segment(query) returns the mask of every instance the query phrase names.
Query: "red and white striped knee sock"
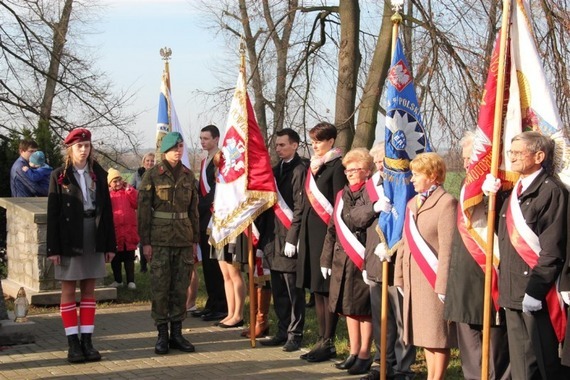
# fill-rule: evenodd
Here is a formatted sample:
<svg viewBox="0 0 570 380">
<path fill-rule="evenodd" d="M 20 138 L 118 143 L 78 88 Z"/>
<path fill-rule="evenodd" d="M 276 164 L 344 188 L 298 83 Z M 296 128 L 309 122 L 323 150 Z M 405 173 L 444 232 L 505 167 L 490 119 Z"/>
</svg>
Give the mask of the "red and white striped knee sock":
<svg viewBox="0 0 570 380">
<path fill-rule="evenodd" d="M 78 319 L 76 307 L 76 303 L 75 302 L 71 303 L 65 303 L 60 304 L 60 312 L 64 327 L 66 335 L 78 334 Z"/>
<path fill-rule="evenodd" d="M 96 303 L 95 299 L 81 299 L 80 306 L 80 331 L 83 335 L 83 333 L 89 333 L 89 334 L 93 333 L 94 329 L 95 314 L 96 308 Z"/>
</svg>

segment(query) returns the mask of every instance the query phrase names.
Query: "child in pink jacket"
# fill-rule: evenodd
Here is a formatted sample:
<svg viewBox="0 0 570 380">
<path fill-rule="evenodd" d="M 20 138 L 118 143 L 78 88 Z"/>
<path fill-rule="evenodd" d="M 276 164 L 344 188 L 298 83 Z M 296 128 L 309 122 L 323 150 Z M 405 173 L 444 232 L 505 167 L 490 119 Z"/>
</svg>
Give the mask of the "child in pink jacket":
<svg viewBox="0 0 570 380">
<path fill-rule="evenodd" d="M 137 199 L 138 193 L 136 189 L 128 185 L 122 178 L 121 174 L 118 170 L 111 168 L 108 172 L 108 179 L 109 191 L 112 205 L 113 215 L 117 245 L 117 253 L 111 263 L 114 278 L 114 282 L 109 286 L 114 287 L 123 287 L 121 263 L 124 263 L 127 285 L 128 289 L 137 289 L 134 280 L 135 253 L 140 239 L 138 233 L 136 209 L 137 211 Z"/>
</svg>

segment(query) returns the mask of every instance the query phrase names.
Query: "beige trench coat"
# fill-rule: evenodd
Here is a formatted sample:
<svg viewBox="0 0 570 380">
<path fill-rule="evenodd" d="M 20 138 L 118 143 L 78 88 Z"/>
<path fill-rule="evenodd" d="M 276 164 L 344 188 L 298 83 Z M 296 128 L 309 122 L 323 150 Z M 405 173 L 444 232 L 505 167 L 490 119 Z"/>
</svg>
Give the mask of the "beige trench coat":
<svg viewBox="0 0 570 380">
<path fill-rule="evenodd" d="M 447 281 L 449 264 L 452 251 L 452 239 L 454 226 L 456 219 L 457 201 L 440 186 L 428 197 L 423 205 L 417 211 L 416 198 L 409 200 L 405 218 L 409 218 L 408 209 L 412 210 L 420 234 L 438 258 L 438 265 L 435 289 L 431 287 L 411 253 L 407 240 L 404 235 L 402 243 L 398 250 L 395 271 L 395 285 L 403 288 L 404 294 L 403 320 L 404 324 L 404 341 L 415 346 L 431 348 L 445 348 L 456 347 L 456 332 L 454 323 L 444 320 L 444 304 L 438 299 L 438 294 L 445 294 Z"/>
</svg>

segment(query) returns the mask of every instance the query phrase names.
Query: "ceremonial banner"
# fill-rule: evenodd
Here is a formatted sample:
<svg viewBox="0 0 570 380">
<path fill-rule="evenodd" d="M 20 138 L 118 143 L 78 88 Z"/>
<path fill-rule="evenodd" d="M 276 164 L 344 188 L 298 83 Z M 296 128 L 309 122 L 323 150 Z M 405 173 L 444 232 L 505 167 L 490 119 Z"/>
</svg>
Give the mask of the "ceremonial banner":
<svg viewBox="0 0 570 380">
<path fill-rule="evenodd" d="M 528 0 L 515 0 L 511 18 L 511 44 L 510 93 L 505 124 L 505 130 L 513 133 L 530 130 L 537 131 L 552 138 L 556 142 L 555 163 L 555 170 L 566 185 L 570 186 L 570 176 L 568 142 L 564 135 L 560 114 L 544 72 L 540 56 L 535 43 L 535 39 L 530 22 L 530 16 Z"/>
<path fill-rule="evenodd" d="M 410 69 L 404 54 L 400 39 L 398 38 L 387 80 L 387 107 L 385 137 L 384 181 L 383 183 L 385 196 L 390 199 L 393 206 L 390 213 L 381 213 L 379 220 L 379 232 L 381 236 L 381 240 L 386 242 L 389 250 L 394 251 L 401 239 L 404 223 L 406 204 L 415 194 L 413 187 L 410 181 L 411 173 L 409 166 L 410 161 L 419 153 L 431 151 L 428 139 L 421 118 L 419 106 Z"/>
<path fill-rule="evenodd" d="M 184 142 L 184 146 L 183 155 L 181 161 L 186 167 L 190 168 L 189 158 L 188 153 L 186 148 L 187 144 L 187 140 L 180 125 L 175 108 L 170 89 L 170 79 L 169 75 L 168 64 L 166 64 L 162 75 L 162 79 L 159 98 L 156 145 L 156 151 L 159 157 L 161 156 L 160 151 L 160 147 L 163 137 L 170 132 L 179 132 L 183 136 Z"/>
<path fill-rule="evenodd" d="M 245 75 L 243 63 L 238 78 L 236 88 L 229 112 L 223 143 L 213 207 L 213 220 L 210 241 L 214 247 L 221 248 L 247 228 L 257 216 L 274 205 L 277 200 L 276 185 L 271 166 L 268 152 L 256 121 L 253 109 L 246 91 Z"/>
</svg>

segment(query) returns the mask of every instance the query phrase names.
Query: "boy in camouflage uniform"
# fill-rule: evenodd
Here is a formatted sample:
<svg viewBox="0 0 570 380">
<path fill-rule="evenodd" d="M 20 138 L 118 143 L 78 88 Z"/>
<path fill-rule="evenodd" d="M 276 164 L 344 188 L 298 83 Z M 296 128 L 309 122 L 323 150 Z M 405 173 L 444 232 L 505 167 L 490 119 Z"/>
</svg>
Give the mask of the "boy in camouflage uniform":
<svg viewBox="0 0 570 380">
<path fill-rule="evenodd" d="M 164 154 L 164 159 L 146 172 L 139 187 L 138 210 L 138 223 L 143 253 L 150 264 L 152 304 L 152 316 L 158 329 L 158 339 L 155 346 L 155 354 L 165 354 L 172 348 L 187 352 L 194 352 L 194 346 L 181 335 L 182 322 L 186 316 L 186 292 L 189 285 L 189 276 L 193 269 L 194 255 L 199 238 L 199 227 L 197 205 L 198 199 L 194 173 L 180 162 L 184 147 L 181 133 L 171 132 L 163 138 L 160 151 Z M 168 330 L 168 322 L 170 322 L 170 340 Z"/>
</svg>

